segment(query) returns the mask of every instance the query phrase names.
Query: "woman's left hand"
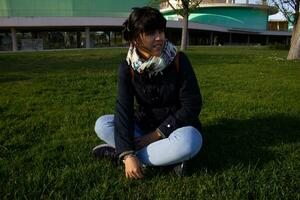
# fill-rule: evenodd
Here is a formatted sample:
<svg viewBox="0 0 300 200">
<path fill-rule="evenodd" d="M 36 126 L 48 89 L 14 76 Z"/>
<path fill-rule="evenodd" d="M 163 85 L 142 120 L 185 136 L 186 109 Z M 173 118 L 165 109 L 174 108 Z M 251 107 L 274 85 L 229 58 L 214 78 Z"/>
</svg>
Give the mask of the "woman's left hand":
<svg viewBox="0 0 300 200">
<path fill-rule="evenodd" d="M 139 150 L 143 148 L 149 144 L 154 142 L 160 139 L 161 138 L 159 133 L 155 131 L 154 131 L 150 133 L 140 137 L 135 138 L 134 141 L 136 150 Z"/>
</svg>

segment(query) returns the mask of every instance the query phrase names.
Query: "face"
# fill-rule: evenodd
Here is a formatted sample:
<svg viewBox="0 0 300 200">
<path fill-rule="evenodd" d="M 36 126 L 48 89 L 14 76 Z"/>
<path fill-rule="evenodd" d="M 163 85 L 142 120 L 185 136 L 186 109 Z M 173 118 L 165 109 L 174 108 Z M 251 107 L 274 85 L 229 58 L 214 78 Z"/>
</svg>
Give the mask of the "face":
<svg viewBox="0 0 300 200">
<path fill-rule="evenodd" d="M 151 52 L 152 56 L 160 56 L 162 51 L 164 47 L 165 39 L 165 35 L 164 30 L 154 30 L 156 31 L 145 32 L 141 33 L 138 42 L 142 44 L 145 47 Z"/>
</svg>

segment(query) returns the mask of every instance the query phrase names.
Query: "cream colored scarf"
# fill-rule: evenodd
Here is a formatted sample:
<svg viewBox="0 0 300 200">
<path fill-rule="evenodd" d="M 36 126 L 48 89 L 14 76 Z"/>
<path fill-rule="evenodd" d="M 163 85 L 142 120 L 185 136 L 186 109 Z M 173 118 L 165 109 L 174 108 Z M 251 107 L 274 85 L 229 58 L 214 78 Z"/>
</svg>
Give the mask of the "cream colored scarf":
<svg viewBox="0 0 300 200">
<path fill-rule="evenodd" d="M 143 60 L 137 53 L 137 49 L 132 44 L 130 47 L 128 51 L 126 60 L 129 65 L 131 65 L 132 68 L 139 73 L 143 73 L 145 72 L 149 73 L 149 76 L 156 75 L 159 73 L 162 73 L 163 69 L 171 63 L 176 55 L 177 50 L 175 46 L 170 42 L 166 40 L 163 51 L 159 57 L 153 56 L 152 56 L 147 60 Z"/>
</svg>

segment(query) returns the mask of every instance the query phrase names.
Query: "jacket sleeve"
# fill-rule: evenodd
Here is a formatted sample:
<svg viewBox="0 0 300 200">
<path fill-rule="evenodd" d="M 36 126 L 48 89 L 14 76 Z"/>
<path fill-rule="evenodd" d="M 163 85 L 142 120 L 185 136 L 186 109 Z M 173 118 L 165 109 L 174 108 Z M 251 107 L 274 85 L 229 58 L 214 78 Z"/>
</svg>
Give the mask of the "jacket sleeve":
<svg viewBox="0 0 300 200">
<path fill-rule="evenodd" d="M 115 114 L 114 118 L 115 132 L 114 130 L 115 138 L 115 142 L 117 155 L 121 157 L 129 153 L 133 153 L 134 151 L 133 144 L 134 118 L 134 100 L 133 87 L 131 81 L 131 75 L 129 69 L 129 67 L 125 61 L 119 67 L 117 88 L 118 88 L 117 94 Z"/>
<path fill-rule="evenodd" d="M 157 130 L 163 137 L 168 137 L 172 132 L 178 128 L 189 125 L 194 124 L 194 122 L 198 120 L 198 116 L 201 110 L 202 104 L 202 99 L 197 79 L 194 72 L 192 67 L 188 59 L 185 54 L 180 52 L 179 71 L 180 80 L 179 89 L 179 98 L 180 108 L 173 114 L 168 116 L 160 125 Z"/>
</svg>

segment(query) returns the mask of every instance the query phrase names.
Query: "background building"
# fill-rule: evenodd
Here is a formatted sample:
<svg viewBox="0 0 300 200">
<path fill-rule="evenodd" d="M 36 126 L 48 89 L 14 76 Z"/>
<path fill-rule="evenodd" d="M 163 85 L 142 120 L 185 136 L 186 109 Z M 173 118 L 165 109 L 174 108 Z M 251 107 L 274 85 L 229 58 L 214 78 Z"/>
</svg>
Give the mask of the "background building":
<svg viewBox="0 0 300 200">
<path fill-rule="evenodd" d="M 228 0 L 203 0 L 199 7 L 197 9 L 193 10 L 189 17 L 190 26 L 190 42 L 195 45 L 233 45 L 237 44 L 242 45 L 264 45 L 277 43 L 289 45 L 291 32 L 288 32 L 287 25 L 280 21 L 280 28 L 276 29 L 273 24 L 269 24 L 268 20 L 269 16 L 278 13 L 276 7 L 268 6 L 265 1 L 258 2 L 253 4 L 247 0 L 242 1 Z M 161 10 L 169 21 L 170 20 L 181 21 L 181 16 L 176 15 L 168 4 L 161 4 Z M 172 5 L 176 7 L 177 1 L 174 0 Z M 178 36 L 178 34 L 171 34 L 171 36 Z M 179 39 L 172 39 L 177 41 Z"/>
<path fill-rule="evenodd" d="M 149 0 L 113 0 L 46 0 L 0 0 L 0 49 L 3 50 L 49 49 L 66 48 L 96 47 L 116 45 L 122 44 L 121 33 L 121 26 L 125 19 L 128 15 L 132 7 L 142 6 L 148 4 Z"/>
<path fill-rule="evenodd" d="M 35 0 L 0 0 L 0 50 L 31 50 L 71 48 L 91 48 L 107 46 L 122 46 L 126 45 L 121 35 L 122 24 L 130 12 L 132 7 L 138 7 L 151 4 L 152 0 L 129 0 L 125 1 L 119 0 Z M 244 44 L 251 45 L 258 44 L 263 45 L 276 43 L 289 44 L 290 33 L 284 28 L 275 29 L 276 25 L 268 24 L 268 16 L 277 12 L 275 8 L 267 6 L 263 4 L 249 4 L 248 0 L 238 3 L 234 0 L 204 0 L 200 7 L 193 12 L 190 16 L 190 36 L 189 40 L 191 45 L 225 45 Z M 181 19 L 170 10 L 167 6 L 162 4 L 161 10 L 168 20 L 166 36 L 174 43 L 179 44 L 181 35 Z"/>
</svg>

